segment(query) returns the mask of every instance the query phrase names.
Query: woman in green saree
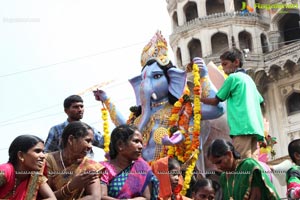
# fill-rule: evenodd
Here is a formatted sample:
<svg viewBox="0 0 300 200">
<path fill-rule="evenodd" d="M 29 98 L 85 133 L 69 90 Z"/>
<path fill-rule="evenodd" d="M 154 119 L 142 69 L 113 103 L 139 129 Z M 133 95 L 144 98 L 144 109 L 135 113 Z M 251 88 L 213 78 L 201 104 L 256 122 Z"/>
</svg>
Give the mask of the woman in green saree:
<svg viewBox="0 0 300 200">
<path fill-rule="evenodd" d="M 274 186 L 271 182 L 269 177 L 263 168 L 256 160 L 252 158 L 248 158 L 241 160 L 240 155 L 235 149 L 231 142 L 221 139 L 216 139 L 211 144 L 208 149 L 207 156 L 212 163 L 216 165 L 219 169 L 223 171 L 220 178 L 220 183 L 222 187 L 223 193 L 223 199 L 228 200 L 233 200 L 231 199 L 240 200 L 275 200 L 280 199 L 276 191 Z"/>
<path fill-rule="evenodd" d="M 46 159 L 47 163 L 47 173 L 48 171 L 49 184 L 58 199 L 68 200 L 75 199 L 83 199 L 81 200 L 91 199 L 95 200 L 101 198 L 100 179 L 101 170 L 104 168 L 100 163 L 90 159 L 86 156 L 92 148 L 93 134 L 93 129 L 84 123 L 79 121 L 75 121 L 67 125 L 62 134 L 62 141 L 63 147 L 61 151 L 49 153 Z"/>
</svg>

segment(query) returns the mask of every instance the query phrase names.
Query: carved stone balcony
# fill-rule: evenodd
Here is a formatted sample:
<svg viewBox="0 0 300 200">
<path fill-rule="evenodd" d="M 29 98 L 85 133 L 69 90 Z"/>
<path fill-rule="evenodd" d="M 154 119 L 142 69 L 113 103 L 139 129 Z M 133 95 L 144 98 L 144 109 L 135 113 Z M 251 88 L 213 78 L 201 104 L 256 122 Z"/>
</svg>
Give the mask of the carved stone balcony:
<svg viewBox="0 0 300 200">
<path fill-rule="evenodd" d="M 215 27 L 213 26 L 219 27 L 223 27 L 227 26 L 231 24 L 239 24 L 244 26 L 245 24 L 260 26 L 265 28 L 269 27 L 270 23 L 270 19 L 256 13 L 243 13 L 239 11 L 234 11 L 236 12 L 228 13 L 217 13 L 203 17 L 194 19 L 185 23 L 184 25 L 180 26 L 174 28 L 173 32 L 170 37 L 172 41 L 172 37 L 176 37 L 176 35 L 193 29 L 195 26 L 195 28 L 204 27 Z"/>
</svg>

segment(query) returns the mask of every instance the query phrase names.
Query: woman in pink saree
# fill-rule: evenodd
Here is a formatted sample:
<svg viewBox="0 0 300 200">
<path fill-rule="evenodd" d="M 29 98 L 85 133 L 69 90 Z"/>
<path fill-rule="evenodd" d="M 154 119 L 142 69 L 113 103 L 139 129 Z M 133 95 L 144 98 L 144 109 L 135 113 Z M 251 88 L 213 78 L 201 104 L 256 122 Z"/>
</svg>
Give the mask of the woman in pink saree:
<svg viewBox="0 0 300 200">
<path fill-rule="evenodd" d="M 113 130 L 111 136 L 111 140 L 109 148 L 109 154 L 110 158 L 109 160 L 101 163 L 106 167 L 101 178 L 101 183 L 102 195 L 101 199 L 105 200 L 120 199 L 157 199 L 158 193 L 158 181 L 147 162 L 142 159 L 141 156 L 143 146 L 142 143 L 142 135 L 135 126 L 129 125 L 120 125 Z"/>
<path fill-rule="evenodd" d="M 35 136 L 31 135 L 21 135 L 14 139 L 9 148 L 9 162 L 0 165 L 0 199 L 21 200 L 49 199 L 57 199 L 47 183 L 47 178 L 43 174 L 45 163 L 45 156 L 43 152 L 44 148 L 44 142 L 39 138 Z"/>
</svg>

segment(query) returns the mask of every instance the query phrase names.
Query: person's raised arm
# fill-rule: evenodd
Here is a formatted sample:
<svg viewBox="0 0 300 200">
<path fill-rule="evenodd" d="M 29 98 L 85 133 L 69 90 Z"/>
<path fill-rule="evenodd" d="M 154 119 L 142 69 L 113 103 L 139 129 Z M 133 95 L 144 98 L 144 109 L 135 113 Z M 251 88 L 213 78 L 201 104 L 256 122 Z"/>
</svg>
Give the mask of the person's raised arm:
<svg viewBox="0 0 300 200">
<path fill-rule="evenodd" d="M 217 106 L 220 101 L 219 99 L 215 97 L 216 98 L 200 98 L 200 101 L 205 104 Z"/>
</svg>

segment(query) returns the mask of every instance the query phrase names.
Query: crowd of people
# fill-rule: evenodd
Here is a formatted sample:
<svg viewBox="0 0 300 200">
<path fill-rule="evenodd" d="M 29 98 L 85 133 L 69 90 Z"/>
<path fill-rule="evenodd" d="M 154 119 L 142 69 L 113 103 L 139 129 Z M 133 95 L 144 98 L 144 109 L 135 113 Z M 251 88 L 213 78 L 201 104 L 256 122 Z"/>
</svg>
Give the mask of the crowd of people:
<svg viewBox="0 0 300 200">
<path fill-rule="evenodd" d="M 215 139 L 210 145 L 207 152 L 207 157 L 221 172 L 219 182 L 205 177 L 198 178 L 191 186 L 191 192 L 188 196 L 181 194 L 184 182 L 181 163 L 174 157 L 166 156 L 150 163 L 145 161 L 142 156 L 143 144 L 143 135 L 135 125 L 123 124 L 115 127 L 110 135 L 109 151 L 104 160 L 93 160 L 93 145 L 102 148 L 104 147 L 103 135 L 94 128 L 81 121 L 84 111 L 83 99 L 77 95 L 72 95 L 64 100 L 64 110 L 68 117 L 65 122 L 52 127 L 45 142 L 37 136 L 31 135 L 21 135 L 13 140 L 8 151 L 9 157 L 8 162 L 0 165 L 0 199 L 26 200 L 41 199 L 94 199 L 143 199 L 182 200 L 186 199 L 203 200 L 223 199 L 228 200 L 234 199 L 239 200 L 245 199 L 256 200 L 260 199 L 271 200 L 280 198 L 264 166 L 257 159 L 257 142 L 263 140 L 264 134 L 263 119 L 260 106 L 263 102 L 263 98 L 257 90 L 255 84 L 242 68 L 242 55 L 237 49 L 233 49 L 221 55 L 220 59 L 225 72 L 228 76 L 214 99 L 201 98 L 202 103 L 216 105 L 221 101 L 227 100 L 227 116 L 232 142 L 224 139 Z M 287 190 L 288 199 L 300 199 L 300 138 L 290 143 L 288 149 L 289 155 L 295 164 L 286 174 Z"/>
<path fill-rule="evenodd" d="M 280 199 L 273 184 L 263 168 L 255 158 L 242 158 L 231 142 L 223 139 L 215 139 L 209 147 L 207 154 L 210 161 L 223 171 L 219 182 L 206 178 L 199 179 L 191 186 L 192 194 L 189 198 L 180 194 L 183 184 L 182 169 L 179 161 L 171 157 L 164 157 L 151 163 L 151 167 L 141 156 L 142 146 L 142 135 L 134 125 L 122 125 L 115 127 L 111 134 L 111 140 L 107 160 L 98 162 L 88 157 L 88 152 L 92 149 L 93 129 L 84 122 L 76 121 L 68 124 L 62 134 L 62 146 L 61 150 L 45 154 L 43 140 L 33 135 L 21 135 L 14 139 L 9 148 L 9 159 L 7 163 L 0 165 L 0 199 L 7 199 L 137 199 L 192 199 L 197 200 L 208 199 Z M 300 155 L 300 138 L 290 143 L 288 149 L 290 157 L 296 165 L 287 171 L 287 194 L 290 199 L 298 199 L 300 192 L 300 171 L 299 167 Z M 221 195 L 217 198 L 217 194 L 221 191 Z"/>
</svg>

